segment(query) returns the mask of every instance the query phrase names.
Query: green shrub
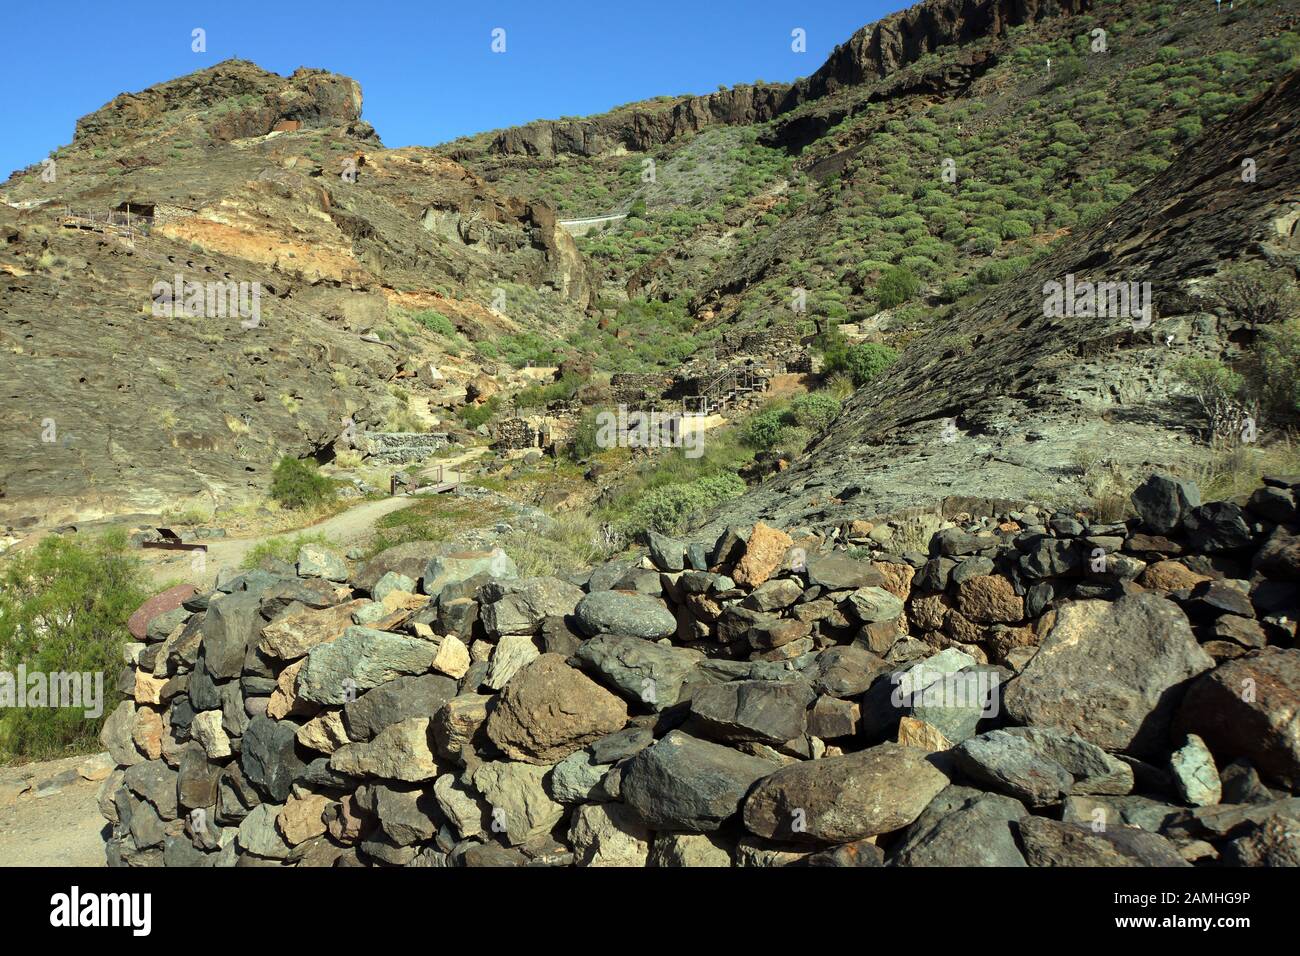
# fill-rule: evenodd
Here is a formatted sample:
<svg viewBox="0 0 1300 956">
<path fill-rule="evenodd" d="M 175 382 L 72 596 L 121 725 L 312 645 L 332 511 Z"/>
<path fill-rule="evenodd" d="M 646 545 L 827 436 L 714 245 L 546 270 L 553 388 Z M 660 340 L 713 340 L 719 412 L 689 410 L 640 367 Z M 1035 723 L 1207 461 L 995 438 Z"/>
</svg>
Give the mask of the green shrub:
<svg viewBox="0 0 1300 956">
<path fill-rule="evenodd" d="M 841 403 L 831 395 L 824 392 L 817 392 L 799 396 L 791 402 L 790 413 L 797 425 L 818 431 L 826 428 L 840 411 Z"/>
<path fill-rule="evenodd" d="M 721 502 L 744 495 L 746 483 L 736 474 L 716 474 L 687 483 L 665 485 L 648 491 L 619 523 L 621 532 L 631 537 L 640 537 L 650 530 L 666 534 L 678 533 L 685 530 L 690 523 Z"/>
<path fill-rule="evenodd" d="M 876 287 L 876 298 L 881 307 L 887 309 L 903 303 L 916 295 L 920 289 L 920 281 L 909 269 L 902 267 L 895 267 L 887 270 L 881 277 Z"/>
<path fill-rule="evenodd" d="M 780 443 L 786 427 L 784 414 L 776 409 L 755 414 L 746 421 L 742 429 L 742 437 L 745 444 L 758 450 L 770 450 Z"/>
<path fill-rule="evenodd" d="M 476 405 L 472 403 L 463 406 L 456 410 L 456 416 L 466 428 L 474 429 L 490 421 L 499 409 L 499 399 L 494 396 L 481 404 Z"/>
<path fill-rule="evenodd" d="M 898 353 L 890 347 L 876 343 L 861 343 L 840 349 L 832 347 L 825 354 L 824 373 L 829 376 L 842 372 L 850 375 L 855 388 L 860 388 L 880 374 L 897 361 Z"/>
<path fill-rule="evenodd" d="M 285 507 L 293 509 L 309 508 L 333 500 L 336 496 L 336 483 L 318 472 L 314 464 L 286 455 L 279 462 L 273 470 L 270 497 Z"/>
<path fill-rule="evenodd" d="M 1257 388 L 1266 407 L 1276 415 L 1293 419 L 1300 411 L 1300 319 L 1291 318 L 1279 325 L 1269 326 L 1263 330 L 1256 351 L 1257 363 L 1259 371 Z"/>
<path fill-rule="evenodd" d="M 448 318 L 433 310 L 426 310 L 414 315 L 413 319 L 431 331 L 446 338 L 455 338 L 457 334 L 456 330 Z"/>
<path fill-rule="evenodd" d="M 98 748 L 96 737 L 105 717 L 117 705 L 116 679 L 122 667 L 122 649 L 131 639 L 125 622 L 148 596 L 138 561 L 129 554 L 124 533 L 112 532 L 84 543 L 71 536 L 53 535 L 42 540 L 36 548 L 18 555 L 0 569 L 0 670 L 13 673 L 21 663 L 28 673 L 103 675 L 102 713 L 88 718 L 85 707 L 11 707 L 0 711 L 0 755 L 39 758 Z"/>
</svg>

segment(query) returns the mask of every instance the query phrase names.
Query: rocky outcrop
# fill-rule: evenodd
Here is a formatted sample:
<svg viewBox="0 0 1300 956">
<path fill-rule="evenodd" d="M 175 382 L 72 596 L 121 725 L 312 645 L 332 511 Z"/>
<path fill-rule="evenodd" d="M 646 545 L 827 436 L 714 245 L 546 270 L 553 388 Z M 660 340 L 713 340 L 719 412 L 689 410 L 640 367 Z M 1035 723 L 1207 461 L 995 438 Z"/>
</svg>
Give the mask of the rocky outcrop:
<svg viewBox="0 0 1300 956">
<path fill-rule="evenodd" d="M 105 784 L 109 863 L 133 866 L 848 865 L 1108 866 L 1263 865 L 1296 858 L 1296 569 L 1277 560 L 1300 527 L 1268 518 L 1300 492 L 1300 479 L 1272 479 L 1244 519 L 1250 535 L 1227 547 L 1198 535 L 1212 516 L 1220 526 L 1235 505 L 1201 504 L 1193 484 L 1155 477 L 1135 497 L 1147 517 L 1119 523 L 1043 511 L 998 513 L 935 529 L 925 554 L 849 551 L 843 538 L 765 527 L 729 529 L 712 542 L 655 538 L 636 573 L 659 584 L 655 595 L 609 589 L 629 572 L 622 560 L 565 579 L 519 578 L 501 562 L 458 582 L 493 556 L 430 557 L 422 595 L 407 593 L 380 630 L 356 625 L 377 597 L 416 579 L 375 569 L 414 563 L 407 544 L 354 570 L 333 606 L 293 612 L 281 600 L 296 584 L 259 571 L 224 583 L 218 591 L 144 606 L 134 620 L 147 645 L 118 683 L 135 691 L 105 721 L 102 741 L 120 768 Z M 1202 570 L 1204 579 L 1183 588 L 1168 574 L 1146 579 L 1148 562 Z M 174 636 L 202 635 L 190 654 L 172 653 Z M 343 563 L 322 552 L 298 574 Z M 444 616 L 443 609 L 468 603 L 479 613 Z"/>
<path fill-rule="evenodd" d="M 603 156 L 622 150 L 645 152 L 683 135 L 718 125 L 748 125 L 764 123 L 804 104 L 827 97 L 844 88 L 884 78 L 934 51 L 979 39 L 1004 37 L 1011 27 L 1091 10 L 1094 0 L 928 0 L 862 28 L 834 51 L 817 72 L 790 85 L 739 86 L 702 96 L 683 97 L 670 105 L 632 104 L 606 114 L 575 120 L 542 120 L 498 132 L 486 146 L 488 152 L 500 155 L 549 159 L 558 155 Z M 880 94 L 879 100 L 906 93 L 952 91 L 966 85 L 992 62 L 984 57 L 965 65 L 951 65 Z M 797 149 L 845 117 L 806 120 L 775 133 L 771 140 Z M 466 144 L 451 144 L 446 153 L 456 159 L 470 158 L 476 151 Z"/>
<path fill-rule="evenodd" d="M 1094 0 L 927 0 L 863 28 L 834 50 L 823 66 L 810 76 L 795 84 L 793 98 L 800 103 L 826 96 L 843 87 L 885 77 L 928 54 L 947 46 L 964 44 L 975 39 L 1004 36 L 1011 27 L 1055 17 L 1086 12 L 1094 7 Z"/>
</svg>

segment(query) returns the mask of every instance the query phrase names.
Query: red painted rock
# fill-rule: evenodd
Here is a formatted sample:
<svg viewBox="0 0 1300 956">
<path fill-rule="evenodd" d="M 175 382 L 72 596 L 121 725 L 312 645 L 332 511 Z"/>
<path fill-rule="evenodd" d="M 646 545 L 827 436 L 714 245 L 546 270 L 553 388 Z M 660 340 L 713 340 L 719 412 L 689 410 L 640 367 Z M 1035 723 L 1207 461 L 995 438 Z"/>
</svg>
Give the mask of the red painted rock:
<svg viewBox="0 0 1300 956">
<path fill-rule="evenodd" d="M 151 598 L 132 614 L 128 621 L 128 630 L 137 641 L 144 641 L 149 623 L 157 616 L 175 609 L 197 592 L 195 586 L 190 584 L 180 584 Z"/>
</svg>

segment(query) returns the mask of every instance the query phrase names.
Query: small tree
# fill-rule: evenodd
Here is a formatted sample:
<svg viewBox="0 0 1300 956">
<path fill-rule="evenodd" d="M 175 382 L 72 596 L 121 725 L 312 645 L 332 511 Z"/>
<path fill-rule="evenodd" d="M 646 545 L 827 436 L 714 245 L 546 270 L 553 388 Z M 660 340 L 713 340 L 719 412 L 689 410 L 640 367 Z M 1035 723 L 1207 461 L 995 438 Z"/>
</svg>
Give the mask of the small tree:
<svg viewBox="0 0 1300 956">
<path fill-rule="evenodd" d="M 1200 411 L 1209 441 L 1234 443 L 1240 437 L 1249 419 L 1255 419 L 1255 405 L 1244 398 L 1245 381 L 1242 376 L 1215 359 L 1201 358 L 1186 358 L 1177 365 L 1175 371 L 1186 386 Z"/>
<path fill-rule="evenodd" d="M 1294 316 L 1297 310 L 1297 296 L 1294 283 L 1279 270 L 1270 270 L 1263 262 L 1235 263 L 1218 274 L 1208 287 L 1211 298 L 1234 318 L 1253 327 L 1281 322 Z"/>
</svg>

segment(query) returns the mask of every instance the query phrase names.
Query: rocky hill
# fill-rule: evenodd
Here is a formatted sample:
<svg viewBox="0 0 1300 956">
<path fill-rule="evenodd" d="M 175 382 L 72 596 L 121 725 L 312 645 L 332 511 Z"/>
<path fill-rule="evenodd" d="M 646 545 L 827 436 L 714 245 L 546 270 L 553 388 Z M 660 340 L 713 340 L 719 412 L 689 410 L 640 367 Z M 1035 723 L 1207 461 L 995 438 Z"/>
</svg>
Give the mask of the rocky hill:
<svg viewBox="0 0 1300 956">
<path fill-rule="evenodd" d="M 16 173 L 0 192 L 0 358 L 5 384 L 0 420 L 6 454 L 0 464 L 0 520 L 56 522 L 264 494 L 271 465 L 283 454 L 328 458 L 349 417 L 360 427 L 380 427 L 410 396 L 392 394 L 395 376 L 431 361 L 471 377 L 480 367 L 455 355 L 464 342 L 577 323 L 593 303 L 594 283 L 587 264 L 546 204 L 500 195 L 462 167 L 423 148 L 386 150 L 361 115 L 361 93 L 355 81 L 314 69 L 281 78 L 246 62 L 230 62 L 117 99 L 79 123 L 74 141 L 45 163 Z M 157 282 L 172 286 L 181 283 L 258 283 L 261 295 L 258 320 L 209 307 L 197 315 L 156 316 Z M 412 319 L 436 312 L 435 325 Z"/>
</svg>

